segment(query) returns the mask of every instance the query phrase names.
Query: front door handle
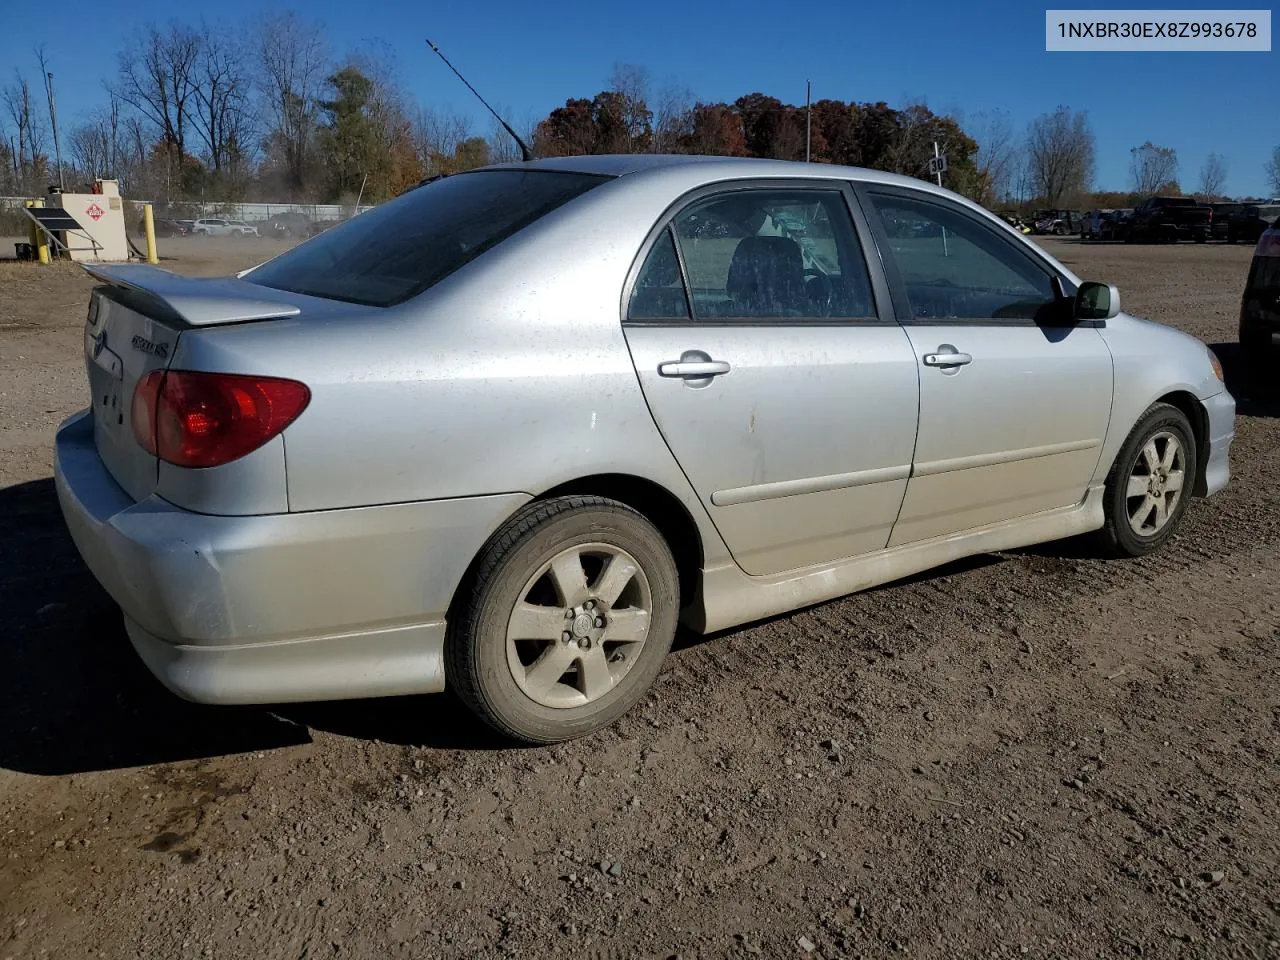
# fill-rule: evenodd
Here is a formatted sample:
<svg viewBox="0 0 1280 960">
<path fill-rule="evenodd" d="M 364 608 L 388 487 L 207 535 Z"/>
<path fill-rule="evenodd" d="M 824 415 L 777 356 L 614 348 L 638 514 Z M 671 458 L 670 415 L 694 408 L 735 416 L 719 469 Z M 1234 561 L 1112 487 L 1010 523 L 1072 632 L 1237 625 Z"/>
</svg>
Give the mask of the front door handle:
<svg viewBox="0 0 1280 960">
<path fill-rule="evenodd" d="M 932 353 L 923 355 L 923 363 L 928 366 L 941 367 L 953 367 L 966 365 L 972 362 L 973 358 L 969 353 L 951 352 L 949 353 Z"/>
<path fill-rule="evenodd" d="M 698 360 L 692 361 L 683 360 L 659 363 L 658 372 L 660 376 L 667 377 L 690 379 L 702 379 L 729 373 L 731 368 L 729 362 L 706 360 Z"/>
</svg>

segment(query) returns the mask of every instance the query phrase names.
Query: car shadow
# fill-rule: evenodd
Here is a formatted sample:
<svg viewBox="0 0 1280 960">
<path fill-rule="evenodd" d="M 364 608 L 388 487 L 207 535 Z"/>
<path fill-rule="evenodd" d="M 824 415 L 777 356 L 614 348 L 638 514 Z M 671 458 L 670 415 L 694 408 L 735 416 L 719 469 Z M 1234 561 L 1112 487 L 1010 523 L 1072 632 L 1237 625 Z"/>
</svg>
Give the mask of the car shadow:
<svg viewBox="0 0 1280 960">
<path fill-rule="evenodd" d="M 169 692 L 148 671 L 130 646 L 119 610 L 84 567 L 64 526 L 51 478 L 0 488 L 0 768 L 37 775 L 54 776 L 254 752 L 310 743 L 312 728 L 364 739 L 447 748 L 484 748 L 495 744 L 450 696 L 439 696 L 265 707 L 216 707 L 189 703 Z"/>
<path fill-rule="evenodd" d="M 1222 364 L 1227 387 L 1237 402 L 1237 415 L 1255 417 L 1280 417 L 1280 378 L 1276 378 L 1271 363 L 1252 365 L 1245 356 L 1238 341 L 1208 345 Z"/>
</svg>

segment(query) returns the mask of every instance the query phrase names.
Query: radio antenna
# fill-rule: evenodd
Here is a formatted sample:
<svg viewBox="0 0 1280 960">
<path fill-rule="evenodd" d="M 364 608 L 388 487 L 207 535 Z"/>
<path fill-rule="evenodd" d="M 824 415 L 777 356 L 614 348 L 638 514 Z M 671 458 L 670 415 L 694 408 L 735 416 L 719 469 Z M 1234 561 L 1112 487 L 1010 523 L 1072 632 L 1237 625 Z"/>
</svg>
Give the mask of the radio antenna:
<svg viewBox="0 0 1280 960">
<path fill-rule="evenodd" d="M 434 43 L 427 39 L 427 44 L 484 106 L 502 126 L 520 148 L 522 160 L 528 162 L 533 160 L 532 152 L 528 146 L 514 130 L 460 73 L 444 55 Z"/>
</svg>

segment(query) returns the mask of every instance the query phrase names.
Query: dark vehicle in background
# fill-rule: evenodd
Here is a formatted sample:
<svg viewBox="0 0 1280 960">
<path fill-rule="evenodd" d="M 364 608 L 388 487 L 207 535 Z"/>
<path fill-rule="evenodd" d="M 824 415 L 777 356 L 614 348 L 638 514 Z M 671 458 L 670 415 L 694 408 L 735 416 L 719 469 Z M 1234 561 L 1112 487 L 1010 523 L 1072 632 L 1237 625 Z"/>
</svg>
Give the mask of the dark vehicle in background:
<svg viewBox="0 0 1280 960">
<path fill-rule="evenodd" d="M 1181 240 L 1207 241 L 1211 233 L 1213 212 L 1210 205 L 1201 203 L 1190 197 L 1158 197 L 1150 197 L 1136 208 L 1131 219 L 1127 239 L 1133 241 L 1158 242 L 1175 242 Z"/>
<path fill-rule="evenodd" d="M 1212 210 L 1211 239 L 1218 241 L 1229 241 L 1229 226 L 1230 220 L 1241 213 L 1248 204 L 1240 202 L 1217 202 L 1209 204 Z"/>
<path fill-rule="evenodd" d="M 1264 232 L 1280 218 L 1280 204 L 1268 205 L 1242 205 L 1242 209 L 1230 218 L 1226 226 L 1225 239 L 1230 243 L 1244 242 L 1249 243 L 1257 243 Z"/>
<path fill-rule="evenodd" d="M 1084 216 L 1081 226 L 1081 241 L 1111 241 L 1123 239 L 1132 210 L 1126 209 L 1108 209 L 1091 210 Z"/>
<path fill-rule="evenodd" d="M 305 215 L 295 211 L 289 211 L 271 216 L 260 225 L 260 235 L 266 237 L 273 237 L 279 239 L 304 239 L 314 235 L 320 231 L 318 225 Z"/>
<path fill-rule="evenodd" d="M 188 226 L 182 221 L 165 218 L 155 218 L 153 222 L 156 237 L 160 238 L 184 236 L 190 232 Z M 145 236 L 145 216 L 139 216 L 137 223 L 137 233 Z"/>
<path fill-rule="evenodd" d="M 1280 257 L 1280 219 L 1259 237 L 1242 298 L 1239 326 L 1239 342 L 1246 365 L 1253 374 L 1268 374 L 1267 364 L 1280 352 Z"/>
</svg>

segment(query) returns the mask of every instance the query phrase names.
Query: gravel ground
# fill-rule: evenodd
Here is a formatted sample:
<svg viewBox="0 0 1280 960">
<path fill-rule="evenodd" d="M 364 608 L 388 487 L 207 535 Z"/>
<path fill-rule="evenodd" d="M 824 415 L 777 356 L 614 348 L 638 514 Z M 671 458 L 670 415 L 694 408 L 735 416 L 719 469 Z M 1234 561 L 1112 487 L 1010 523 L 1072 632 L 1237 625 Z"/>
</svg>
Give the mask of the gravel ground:
<svg viewBox="0 0 1280 960">
<path fill-rule="evenodd" d="M 48 467 L 53 426 L 84 402 L 80 331 L 89 283 L 75 268 L 0 267 L 0 960 L 41 956 L 290 958 L 479 956 L 649 957 L 1280 957 L 1280 795 L 1278 678 L 1280 510 L 1274 495 L 1280 402 L 1242 396 L 1230 488 L 1193 506 L 1172 548 L 1138 562 L 1099 562 L 1074 542 L 976 558 L 938 572 L 710 638 L 682 637 L 648 699 L 611 731 L 550 749 L 509 750 L 488 740 L 447 696 L 264 709 L 203 708 L 176 700 L 151 679 L 132 654 L 115 613 L 79 563 L 58 516 Z M 1177 325 L 1213 344 L 1234 371 L 1235 322 L 1250 251 L 1226 246 L 1129 247 L 1045 242 L 1080 274 L 1119 284 L 1128 310 Z M 166 241 L 175 269 L 205 273 L 238 269 L 281 249 L 271 242 Z"/>
</svg>

